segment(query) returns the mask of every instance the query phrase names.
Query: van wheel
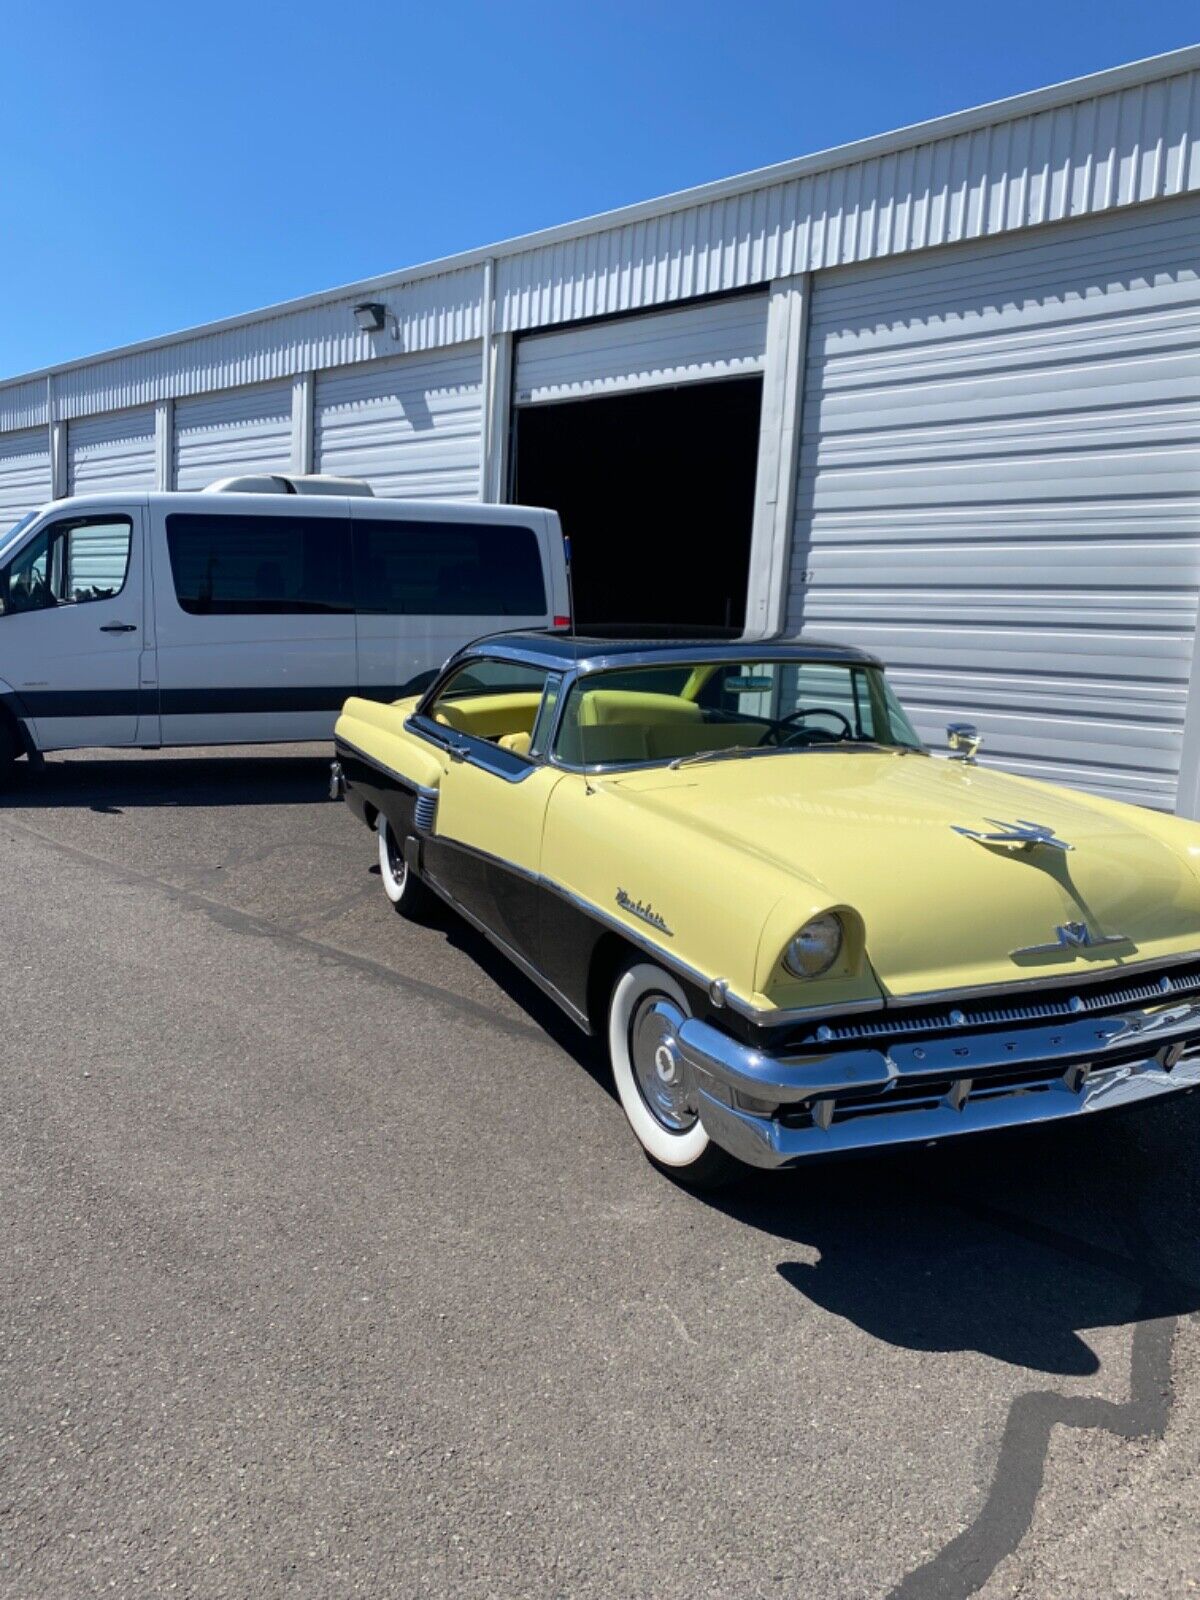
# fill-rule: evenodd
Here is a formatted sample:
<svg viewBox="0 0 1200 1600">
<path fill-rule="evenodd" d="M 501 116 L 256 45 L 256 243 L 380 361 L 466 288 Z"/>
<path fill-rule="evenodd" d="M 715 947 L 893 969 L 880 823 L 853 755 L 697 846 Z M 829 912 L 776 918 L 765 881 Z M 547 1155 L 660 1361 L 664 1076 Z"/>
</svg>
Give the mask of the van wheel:
<svg viewBox="0 0 1200 1600">
<path fill-rule="evenodd" d="M 0 715 L 0 782 L 6 778 L 20 753 L 20 746 L 14 731 L 6 717 Z"/>
<path fill-rule="evenodd" d="M 738 1161 L 710 1140 L 695 1108 L 689 1071 L 672 1045 L 675 1031 L 690 1012 L 682 988 L 659 966 L 638 961 L 627 967 L 618 978 L 610 1000 L 608 1033 L 610 1057 L 617 1091 L 630 1126 L 651 1163 L 678 1181 L 694 1188 L 715 1188 L 727 1182 L 744 1170 Z"/>
<path fill-rule="evenodd" d="M 398 913 L 411 920 L 419 920 L 428 915 L 433 906 L 433 896 L 406 861 L 388 821 L 381 815 L 378 820 L 377 827 L 380 873 L 384 891 Z"/>
</svg>

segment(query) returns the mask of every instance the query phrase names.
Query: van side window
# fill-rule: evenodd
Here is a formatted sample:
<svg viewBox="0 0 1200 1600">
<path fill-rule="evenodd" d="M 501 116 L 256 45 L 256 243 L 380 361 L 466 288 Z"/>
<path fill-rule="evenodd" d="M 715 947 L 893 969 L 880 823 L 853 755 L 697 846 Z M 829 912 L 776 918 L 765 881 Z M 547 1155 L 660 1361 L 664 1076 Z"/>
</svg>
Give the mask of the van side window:
<svg viewBox="0 0 1200 1600">
<path fill-rule="evenodd" d="M 66 519 L 43 528 L 0 572 L 0 616 L 114 598 L 121 593 L 127 578 L 132 540 L 132 524 L 128 518 L 107 514 L 101 517 Z"/>
<path fill-rule="evenodd" d="M 533 529 L 508 524 L 363 518 L 355 523 L 358 610 L 365 613 L 397 615 L 542 617 L 548 609 L 538 539 Z"/>
<path fill-rule="evenodd" d="M 339 517 L 174 513 L 166 517 L 167 542 L 176 596 L 182 610 L 195 615 L 313 614 L 347 612 L 352 608 L 351 528 L 348 520 Z"/>
</svg>

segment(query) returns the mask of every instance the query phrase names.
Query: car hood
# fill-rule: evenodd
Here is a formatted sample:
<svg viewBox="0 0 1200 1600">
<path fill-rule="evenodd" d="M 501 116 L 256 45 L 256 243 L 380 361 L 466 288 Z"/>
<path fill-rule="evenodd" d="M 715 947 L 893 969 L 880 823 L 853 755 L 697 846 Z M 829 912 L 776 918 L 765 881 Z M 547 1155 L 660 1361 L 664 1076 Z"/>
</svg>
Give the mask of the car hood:
<svg viewBox="0 0 1200 1600">
<path fill-rule="evenodd" d="M 796 881 L 858 911 L 865 922 L 868 958 L 883 992 L 898 995 L 1069 974 L 1183 953 L 1200 947 L 1200 883 L 1184 856 L 1154 831 L 1155 814 L 1100 801 L 977 766 L 914 754 L 824 751 L 730 760 L 629 774 L 605 784 L 634 804 L 773 862 Z M 956 831 L 959 827 L 987 833 L 1020 822 L 1034 822 L 1073 846 L 1069 851 L 1042 846 L 1020 850 L 984 845 Z M 1085 924 L 1093 944 L 1059 943 L 1060 927 Z"/>
</svg>

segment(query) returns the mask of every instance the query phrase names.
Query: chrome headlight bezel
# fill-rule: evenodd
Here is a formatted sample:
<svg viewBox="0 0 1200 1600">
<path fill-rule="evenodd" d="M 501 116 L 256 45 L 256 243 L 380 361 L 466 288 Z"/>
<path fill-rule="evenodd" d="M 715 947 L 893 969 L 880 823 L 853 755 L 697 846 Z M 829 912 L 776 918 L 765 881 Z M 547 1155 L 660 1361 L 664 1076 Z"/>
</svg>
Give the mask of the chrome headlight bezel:
<svg viewBox="0 0 1200 1600">
<path fill-rule="evenodd" d="M 782 959 L 785 970 L 792 976 L 806 981 L 826 975 L 836 964 L 845 948 L 846 930 L 843 918 L 836 912 L 824 912 L 812 918 L 794 935 L 785 948 Z"/>
</svg>

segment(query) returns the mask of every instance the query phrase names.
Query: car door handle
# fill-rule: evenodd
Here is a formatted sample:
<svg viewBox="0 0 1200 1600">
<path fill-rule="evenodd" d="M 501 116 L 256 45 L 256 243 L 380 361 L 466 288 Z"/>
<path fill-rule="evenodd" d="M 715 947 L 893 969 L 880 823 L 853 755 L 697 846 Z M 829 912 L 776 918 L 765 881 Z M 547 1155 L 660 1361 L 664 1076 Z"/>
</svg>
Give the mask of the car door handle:
<svg viewBox="0 0 1200 1600">
<path fill-rule="evenodd" d="M 470 753 L 470 746 L 465 744 L 461 744 L 449 743 L 448 748 L 451 761 L 462 762 L 466 760 Z"/>
<path fill-rule="evenodd" d="M 108 633 L 124 633 L 137 631 L 136 625 L 132 624 L 114 622 L 100 625 L 100 631 Z"/>
</svg>

